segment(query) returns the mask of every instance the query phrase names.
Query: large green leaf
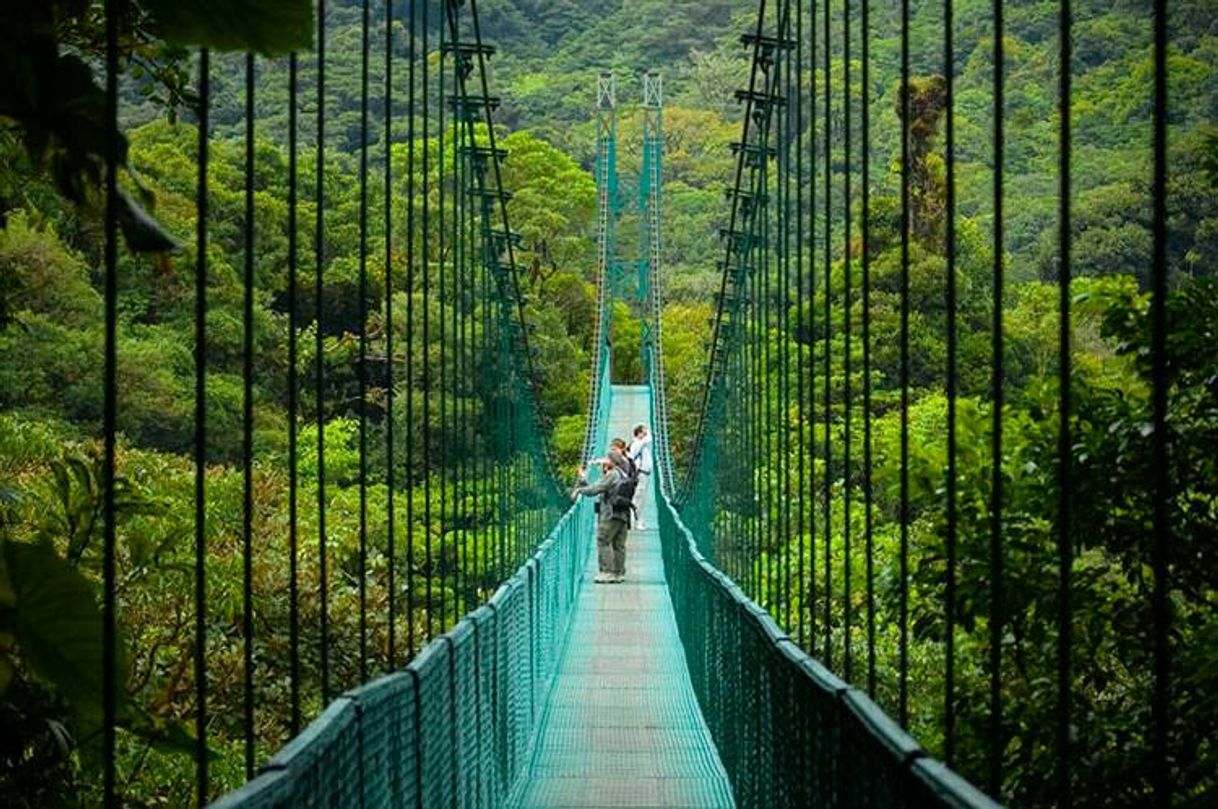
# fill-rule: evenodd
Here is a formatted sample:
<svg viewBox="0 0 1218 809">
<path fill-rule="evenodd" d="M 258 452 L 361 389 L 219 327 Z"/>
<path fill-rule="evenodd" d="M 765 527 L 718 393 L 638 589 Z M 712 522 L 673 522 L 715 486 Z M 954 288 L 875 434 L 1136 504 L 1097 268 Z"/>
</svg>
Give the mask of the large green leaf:
<svg viewBox="0 0 1218 809">
<path fill-rule="evenodd" d="M 253 51 L 265 54 L 274 54 L 306 49 L 311 45 L 313 32 L 313 6 L 309 0 L 145 0 L 144 4 L 157 20 L 161 33 L 167 41 L 177 44 L 202 46 L 220 50 Z"/>
<path fill-rule="evenodd" d="M 49 543 L 26 543 L 6 541 L 0 543 L 16 595 L 16 607 L 13 611 L 11 625 L 23 659 L 38 677 L 52 684 L 82 718 L 95 721 L 102 713 L 102 617 L 94 599 L 93 586 L 79 571 L 58 555 Z M 120 695 L 125 678 L 125 666 L 120 646 L 116 681 Z"/>
</svg>

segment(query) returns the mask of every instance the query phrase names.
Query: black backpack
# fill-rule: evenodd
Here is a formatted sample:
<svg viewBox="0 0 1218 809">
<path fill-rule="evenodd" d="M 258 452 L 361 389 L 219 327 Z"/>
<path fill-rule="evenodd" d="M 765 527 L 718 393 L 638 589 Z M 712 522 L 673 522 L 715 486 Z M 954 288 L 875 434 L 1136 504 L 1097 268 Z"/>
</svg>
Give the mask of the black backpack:
<svg viewBox="0 0 1218 809">
<path fill-rule="evenodd" d="M 616 485 L 610 498 L 612 518 L 621 519 L 629 523 L 633 517 L 634 511 L 633 501 L 639 481 L 639 470 L 633 460 L 627 457 L 628 470 L 623 472 L 623 477 Z"/>
</svg>

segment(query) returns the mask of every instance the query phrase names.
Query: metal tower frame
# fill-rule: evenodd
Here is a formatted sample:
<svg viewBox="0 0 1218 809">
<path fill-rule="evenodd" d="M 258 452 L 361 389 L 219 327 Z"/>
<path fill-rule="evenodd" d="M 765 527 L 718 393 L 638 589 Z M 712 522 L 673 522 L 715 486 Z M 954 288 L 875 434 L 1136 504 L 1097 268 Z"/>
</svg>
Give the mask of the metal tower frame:
<svg viewBox="0 0 1218 809">
<path fill-rule="evenodd" d="M 648 72 L 642 76 L 643 98 L 643 158 L 639 187 L 639 205 L 642 224 L 640 235 L 642 243 L 638 268 L 638 293 L 641 310 L 641 340 L 648 378 L 657 390 L 653 394 L 654 430 L 666 431 L 668 420 L 667 398 L 664 394 L 665 379 L 662 346 L 662 299 L 660 278 L 662 263 L 663 125 L 663 76 L 656 72 Z M 662 458 L 660 486 L 666 494 L 673 491 L 673 481 L 669 479 L 672 465 Z M 656 446 L 664 453 L 668 446 L 666 440 L 657 442 Z"/>
<path fill-rule="evenodd" d="M 601 374 L 602 362 L 611 362 L 612 358 L 608 348 L 608 318 L 611 283 L 611 272 L 616 250 L 616 224 L 619 212 L 616 148 L 617 131 L 616 104 L 616 78 L 612 72 L 598 75 L 596 94 L 597 148 L 595 175 L 597 186 L 597 276 L 598 312 L 591 367 L 592 376 L 589 386 L 588 413 L 594 413 L 601 390 Z M 590 459 L 597 452 L 595 423 L 589 418 L 584 438 L 583 459 Z"/>
</svg>

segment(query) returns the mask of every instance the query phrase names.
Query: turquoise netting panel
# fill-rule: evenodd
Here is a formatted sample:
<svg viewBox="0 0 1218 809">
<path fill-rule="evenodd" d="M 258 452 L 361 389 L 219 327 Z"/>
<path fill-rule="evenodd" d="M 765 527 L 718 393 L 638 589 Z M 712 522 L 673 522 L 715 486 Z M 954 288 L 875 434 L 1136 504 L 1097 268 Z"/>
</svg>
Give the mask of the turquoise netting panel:
<svg viewBox="0 0 1218 809">
<path fill-rule="evenodd" d="M 665 497 L 658 508 L 666 573 L 693 686 L 732 786 L 738 808 L 821 807 L 960 807 L 995 809 L 998 805 L 931 757 L 861 691 L 845 684 L 799 648 L 760 606 L 751 601 L 730 578 L 710 564 L 699 551 L 694 536 Z"/>
<path fill-rule="evenodd" d="M 257 779 L 211 804 L 219 809 L 286 809 L 352 807 L 387 809 L 418 807 L 492 808 L 500 804 L 527 764 L 544 694 L 548 693 L 558 660 L 558 641 L 570 622 L 593 533 L 592 501 L 584 500 L 564 515 L 534 556 L 482 606 L 424 648 L 404 671 L 385 676 L 336 700 L 267 764 Z"/>
</svg>

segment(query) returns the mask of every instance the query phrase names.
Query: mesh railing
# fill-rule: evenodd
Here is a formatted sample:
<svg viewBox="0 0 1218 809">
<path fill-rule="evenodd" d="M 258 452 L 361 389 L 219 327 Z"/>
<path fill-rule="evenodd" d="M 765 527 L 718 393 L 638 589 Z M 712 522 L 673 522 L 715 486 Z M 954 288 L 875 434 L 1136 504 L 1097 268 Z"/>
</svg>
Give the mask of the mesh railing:
<svg viewBox="0 0 1218 809">
<path fill-rule="evenodd" d="M 837 678 L 805 652 L 725 574 L 715 568 L 699 553 L 694 537 L 666 497 L 658 511 L 665 570 L 694 689 L 732 785 L 738 808 L 823 806 L 872 807 L 998 807 L 996 803 L 934 759 L 862 692 Z"/>
<path fill-rule="evenodd" d="M 483 605 L 425 647 L 406 668 L 344 694 L 264 766 L 259 777 L 214 803 L 213 807 L 257 809 L 325 807 L 498 806 L 524 768 L 543 699 L 557 667 L 559 642 L 573 611 L 592 532 L 592 501 L 584 499 L 565 514 L 539 550 Z"/>
</svg>

